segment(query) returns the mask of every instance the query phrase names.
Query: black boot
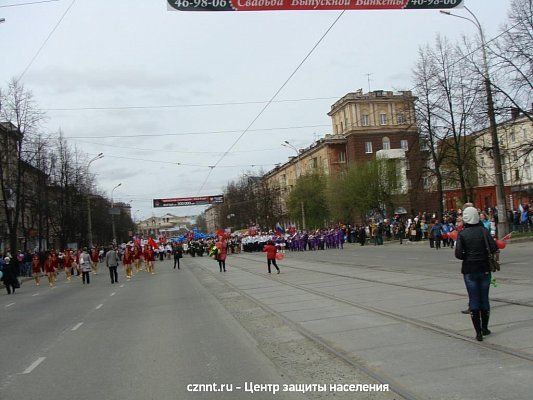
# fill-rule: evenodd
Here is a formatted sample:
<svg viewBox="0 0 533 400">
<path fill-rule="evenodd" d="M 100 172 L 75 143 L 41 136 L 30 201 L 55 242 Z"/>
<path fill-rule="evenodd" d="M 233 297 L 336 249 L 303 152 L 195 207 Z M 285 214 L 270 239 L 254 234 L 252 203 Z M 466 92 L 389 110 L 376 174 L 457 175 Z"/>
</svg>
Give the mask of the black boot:
<svg viewBox="0 0 533 400">
<path fill-rule="evenodd" d="M 481 318 L 482 334 L 485 335 L 485 336 L 490 334 L 492 332 L 488 329 L 488 325 L 490 314 L 490 310 L 482 310 L 480 311 L 481 315 Z"/>
<path fill-rule="evenodd" d="M 483 340 L 481 325 L 480 311 L 478 310 L 471 310 L 471 312 L 470 312 L 473 325 L 476 332 L 476 340 L 481 341 Z"/>
</svg>

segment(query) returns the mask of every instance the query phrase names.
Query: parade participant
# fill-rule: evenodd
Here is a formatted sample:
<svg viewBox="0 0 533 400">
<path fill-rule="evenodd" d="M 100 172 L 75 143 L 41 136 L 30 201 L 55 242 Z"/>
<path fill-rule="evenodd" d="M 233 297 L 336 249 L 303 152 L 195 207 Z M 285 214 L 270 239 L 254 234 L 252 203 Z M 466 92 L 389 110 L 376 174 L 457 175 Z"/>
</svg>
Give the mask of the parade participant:
<svg viewBox="0 0 533 400">
<path fill-rule="evenodd" d="M 119 257 L 115 248 L 111 246 L 106 255 L 106 266 L 108 267 L 111 280 L 111 284 L 118 283 L 118 274 L 117 270 L 119 263 Z"/>
<path fill-rule="evenodd" d="M 55 276 L 54 257 L 53 253 L 49 253 L 44 264 L 44 270 L 47 276 L 49 284 L 51 288 L 55 282 Z"/>
<path fill-rule="evenodd" d="M 3 273 L 2 278 L 8 295 L 9 294 L 15 294 L 15 289 L 19 288 L 20 286 L 17 276 L 16 267 L 15 263 L 8 257 L 4 257 L 4 266 L 2 270 Z"/>
<path fill-rule="evenodd" d="M 91 260 L 92 271 L 96 276 L 98 273 L 99 253 L 99 251 L 97 247 L 94 247 L 91 252 L 90 256 Z"/>
<path fill-rule="evenodd" d="M 133 252 L 131 250 L 131 246 L 127 245 L 125 251 L 123 255 L 122 262 L 125 270 L 126 276 L 127 279 L 130 280 L 132 276 L 132 274 Z"/>
<path fill-rule="evenodd" d="M 176 265 L 179 270 L 180 268 L 180 258 L 184 257 L 183 256 L 183 248 L 181 244 L 182 243 L 177 243 L 173 250 L 174 265 L 174 269 L 176 269 Z"/>
<path fill-rule="evenodd" d="M 151 247 L 149 245 L 145 245 L 145 249 L 143 253 L 143 255 L 146 267 L 146 271 L 152 274 L 155 274 L 154 269 L 155 254 Z"/>
<path fill-rule="evenodd" d="M 218 248 L 218 253 L 216 259 L 218 261 L 220 272 L 226 272 L 226 265 L 225 263 L 227 255 L 227 243 L 221 238 L 216 244 L 217 250 Z"/>
<path fill-rule="evenodd" d="M 83 251 L 80 256 L 80 259 L 79 263 L 80 269 L 82 276 L 82 280 L 83 284 L 90 284 L 90 278 L 91 264 L 92 258 L 91 260 L 91 255 L 88 253 L 87 248 L 84 248 Z"/>
<path fill-rule="evenodd" d="M 270 275 L 271 271 L 271 264 L 273 264 L 276 269 L 278 274 L 280 273 L 280 269 L 277 265 L 276 260 L 277 248 L 273 245 L 272 241 L 268 241 L 266 245 L 264 246 L 262 251 L 266 253 L 267 258 L 267 262 L 268 272 Z"/>
<path fill-rule="evenodd" d="M 137 273 L 138 272 L 141 270 L 141 261 L 142 253 L 141 248 L 137 245 L 134 246 L 133 255 L 134 265 Z"/>
<path fill-rule="evenodd" d="M 64 252 L 63 263 L 67 281 L 70 282 L 71 280 L 71 276 L 72 276 L 74 260 L 72 256 L 72 253 L 69 249 Z"/>
<path fill-rule="evenodd" d="M 39 258 L 37 254 L 34 254 L 32 258 L 32 273 L 34 277 L 36 284 L 36 286 L 39 286 L 40 284 L 41 267 L 41 263 Z"/>
<path fill-rule="evenodd" d="M 467 207 L 463 212 L 463 221 L 465 225 L 465 229 L 459 233 L 457 240 L 455 251 L 456 258 L 462 260 L 462 267 L 461 272 L 464 276 L 464 280 L 469 298 L 469 308 L 472 321 L 476 334 L 476 340 L 482 341 L 484 335 L 488 335 L 491 333 L 488 326 L 490 312 L 489 295 L 489 291 L 491 276 L 489 262 L 489 251 L 492 255 L 497 252 L 498 248 L 494 240 L 486 230 L 480 223 L 478 211 L 473 207 Z"/>
</svg>

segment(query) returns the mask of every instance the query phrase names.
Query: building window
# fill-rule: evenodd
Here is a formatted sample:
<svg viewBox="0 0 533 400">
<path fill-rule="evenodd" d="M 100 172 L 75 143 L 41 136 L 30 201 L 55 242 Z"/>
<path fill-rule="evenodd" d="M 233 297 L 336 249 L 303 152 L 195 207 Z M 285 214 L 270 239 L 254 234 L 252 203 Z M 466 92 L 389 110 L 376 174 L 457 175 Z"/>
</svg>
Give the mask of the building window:
<svg viewBox="0 0 533 400">
<path fill-rule="evenodd" d="M 411 168 L 410 163 L 410 160 L 406 158 L 405 161 L 405 168 L 408 172 Z"/>
<path fill-rule="evenodd" d="M 408 145 L 408 141 L 403 139 L 400 142 L 400 144 L 401 148 L 407 151 L 409 146 Z"/>
<path fill-rule="evenodd" d="M 407 121 L 405 119 L 405 115 L 403 113 L 399 113 L 397 116 L 397 123 L 399 124 L 403 124 Z"/>
<path fill-rule="evenodd" d="M 344 151 L 340 151 L 338 155 L 338 161 L 341 163 L 345 163 L 346 161 L 346 153 Z"/>
<path fill-rule="evenodd" d="M 340 125 L 341 133 L 344 132 L 344 126 L 342 121 L 341 120 Z"/>
<path fill-rule="evenodd" d="M 483 166 L 485 165 L 485 161 L 483 156 L 481 156 L 480 159 L 480 166 L 484 167 Z"/>
<path fill-rule="evenodd" d="M 514 152 L 513 153 L 513 160 L 514 162 L 518 162 L 518 152 L 516 151 Z"/>
<path fill-rule="evenodd" d="M 515 179 L 519 181 L 520 179 L 520 174 L 518 169 L 516 169 L 514 170 L 515 174 Z"/>
<path fill-rule="evenodd" d="M 382 141 L 383 145 L 383 150 L 390 150 L 390 139 L 387 137 L 383 137 Z"/>
<path fill-rule="evenodd" d="M 423 180 L 423 188 L 425 189 L 429 189 L 430 186 L 429 179 L 428 177 L 424 177 Z"/>
<path fill-rule="evenodd" d="M 383 125 L 387 125 L 387 115 L 385 113 L 381 113 L 380 116 L 380 124 Z"/>
<path fill-rule="evenodd" d="M 408 190 L 412 189 L 412 183 L 411 179 L 407 179 L 407 189 L 410 189 Z"/>
<path fill-rule="evenodd" d="M 366 115 L 362 115 L 362 126 L 369 126 L 370 124 L 369 119 L 369 115 L 365 114 Z"/>
<path fill-rule="evenodd" d="M 314 169 L 316 169 L 318 165 L 317 158 L 315 157 L 316 158 L 312 158 L 311 161 L 311 167 Z"/>
<path fill-rule="evenodd" d="M 372 142 L 365 142 L 365 153 L 367 154 L 371 154 L 373 151 L 372 146 Z"/>
<path fill-rule="evenodd" d="M 513 144 L 514 143 L 516 139 L 515 134 L 516 133 L 512 132 L 510 134 L 510 140 Z"/>
</svg>

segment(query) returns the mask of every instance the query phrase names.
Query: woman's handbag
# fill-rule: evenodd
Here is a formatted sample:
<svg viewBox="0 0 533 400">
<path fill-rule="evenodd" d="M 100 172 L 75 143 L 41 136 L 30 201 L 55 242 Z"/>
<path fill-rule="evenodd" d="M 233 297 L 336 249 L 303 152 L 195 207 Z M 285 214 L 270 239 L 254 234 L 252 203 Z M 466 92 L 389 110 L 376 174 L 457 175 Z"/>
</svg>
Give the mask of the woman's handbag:
<svg viewBox="0 0 533 400">
<path fill-rule="evenodd" d="M 500 271 L 500 266 L 499 262 L 495 259 L 494 253 L 491 253 L 488 243 L 487 237 L 487 233 L 485 228 L 483 228 L 483 235 L 488 255 L 488 260 L 489 268 L 490 272 L 493 272 Z"/>
</svg>

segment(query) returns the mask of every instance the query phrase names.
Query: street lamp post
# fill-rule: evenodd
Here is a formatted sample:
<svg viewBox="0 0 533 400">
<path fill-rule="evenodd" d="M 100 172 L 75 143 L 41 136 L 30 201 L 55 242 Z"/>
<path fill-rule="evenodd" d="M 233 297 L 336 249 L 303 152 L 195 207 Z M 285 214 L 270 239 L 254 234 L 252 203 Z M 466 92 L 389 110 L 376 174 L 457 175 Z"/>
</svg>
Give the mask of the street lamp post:
<svg viewBox="0 0 533 400">
<path fill-rule="evenodd" d="M 489 129 L 492 141 L 492 154 L 494 163 L 496 198 L 498 213 L 498 234 L 501 238 L 508 233 L 507 214 L 507 210 L 505 198 L 504 182 L 502 169 L 501 154 L 497 129 L 497 125 L 491 83 L 489 67 L 487 57 L 485 36 L 480 22 L 476 16 L 467 6 L 464 7 L 473 19 L 442 10 L 440 12 L 446 15 L 466 20 L 475 25 L 478 30 L 482 47 L 483 69 L 483 75 L 486 94 L 487 110 L 489 121 Z"/>
<path fill-rule="evenodd" d="M 87 190 L 87 209 L 88 209 L 87 213 L 88 219 L 87 223 L 88 229 L 88 239 L 89 247 L 91 248 L 93 247 L 92 234 L 92 219 L 91 215 L 90 194 L 90 187 L 88 187 Z M 87 178 L 89 178 L 89 168 L 92 163 L 93 162 L 100 159 L 104 157 L 103 153 L 99 153 L 98 155 L 89 161 L 86 167 Z"/>
<path fill-rule="evenodd" d="M 111 192 L 111 205 L 112 211 L 111 209 L 112 226 L 113 242 L 116 246 L 117 241 L 116 240 L 116 232 L 114 214 L 114 196 L 113 196 L 115 189 L 116 189 L 122 185 L 122 183 L 120 183 L 114 187 Z"/>
<path fill-rule="evenodd" d="M 300 160 L 301 162 L 300 152 L 296 147 L 289 142 L 285 140 L 283 144 L 282 142 L 282 146 L 290 148 L 294 150 L 297 154 L 297 178 L 301 178 L 301 165 Z M 300 203 L 301 208 L 302 226 L 302 230 L 306 230 L 305 211 L 303 199 Z"/>
</svg>

